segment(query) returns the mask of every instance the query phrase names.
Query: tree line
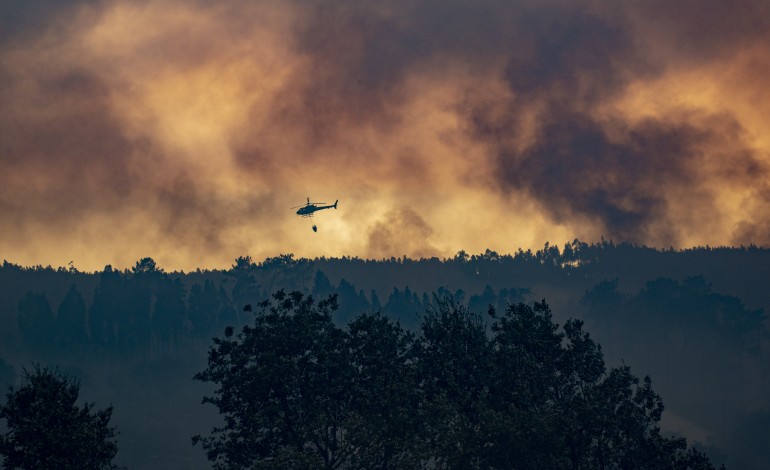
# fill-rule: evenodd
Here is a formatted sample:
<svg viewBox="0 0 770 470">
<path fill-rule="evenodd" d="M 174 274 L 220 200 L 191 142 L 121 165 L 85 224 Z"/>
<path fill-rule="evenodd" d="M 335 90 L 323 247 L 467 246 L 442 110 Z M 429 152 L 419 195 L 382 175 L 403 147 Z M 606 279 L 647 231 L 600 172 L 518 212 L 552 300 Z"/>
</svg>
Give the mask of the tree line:
<svg viewBox="0 0 770 470">
<path fill-rule="evenodd" d="M 32 352 L 45 356 L 58 354 L 79 355 L 94 351 L 115 353 L 140 352 L 150 355 L 179 355 L 194 342 L 205 341 L 229 324 L 240 324 L 249 318 L 234 306 L 244 305 L 269 296 L 268 287 L 257 280 L 258 271 L 269 269 L 263 266 L 257 267 L 248 256 L 237 259 L 232 269 L 217 284 L 216 279 L 204 277 L 201 283 L 195 282 L 189 287 L 182 276 L 165 273 L 152 258 L 141 259 L 130 271 L 120 272 L 107 266 L 98 276 L 91 303 L 87 306 L 84 296 L 73 283 L 54 312 L 45 292 L 28 290 L 18 303 L 17 324 L 24 343 Z M 312 288 L 306 288 L 304 292 L 320 297 L 336 293 L 342 306 L 336 314 L 337 321 L 343 323 L 363 311 L 382 310 L 401 317 L 403 323 L 415 327 L 419 316 L 431 303 L 427 292 L 417 293 L 408 287 L 393 287 L 385 301 L 381 302 L 375 289 L 368 294 L 343 278 L 336 286 L 320 269 L 313 276 Z M 471 308 L 485 308 L 488 303 L 502 305 L 510 301 L 523 300 L 526 289 L 510 288 L 497 291 L 488 286 L 481 293 L 468 295 L 460 288 L 451 292 L 444 286 L 436 290 L 441 295 L 451 294 L 461 302 L 468 302 Z"/>
<path fill-rule="evenodd" d="M 182 273 L 164 271 L 150 258 L 141 259 L 133 268 L 121 271 L 110 268 L 87 274 L 70 268 L 19 267 L 5 262 L 0 271 L 0 383 L 14 383 L 20 365 L 35 359 L 49 364 L 64 360 L 70 373 L 100 376 L 99 367 L 135 368 L 137 372 L 116 388 L 134 387 L 150 399 L 148 371 L 158 369 L 161 363 L 178 371 L 170 388 L 183 386 L 195 362 L 204 359 L 208 342 L 229 324 L 237 330 L 252 318 L 242 306 L 259 302 L 281 288 L 322 299 L 336 293 L 339 306 L 332 319 L 342 329 L 362 312 L 379 311 L 408 331 L 419 332 L 424 311 L 435 307 L 431 291 L 442 298 L 450 296 L 473 312 L 486 311 L 488 304 L 503 312 L 507 306 L 547 296 L 558 311 L 578 315 L 601 344 L 608 364 L 631 363 L 642 375 L 650 374 L 674 415 L 703 430 L 696 444 L 719 461 L 734 463 L 740 468 L 766 468 L 767 458 L 761 438 L 770 436 L 767 408 L 770 388 L 767 318 L 762 308 L 770 291 L 756 285 L 766 278 L 768 250 L 755 247 L 660 250 L 608 242 L 588 246 L 578 242 L 559 247 L 547 245 L 543 250 L 502 255 L 489 250 L 476 256 L 462 252 L 448 260 L 397 258 L 373 261 L 347 257 L 310 260 L 284 255 L 255 262 L 247 256 L 237 258 L 231 269 Z M 185 442 L 178 443 L 174 455 L 182 455 Z M 147 416 L 130 423 L 139 430 Z M 183 408 L 175 408 L 173 419 L 181 419 Z"/>
</svg>

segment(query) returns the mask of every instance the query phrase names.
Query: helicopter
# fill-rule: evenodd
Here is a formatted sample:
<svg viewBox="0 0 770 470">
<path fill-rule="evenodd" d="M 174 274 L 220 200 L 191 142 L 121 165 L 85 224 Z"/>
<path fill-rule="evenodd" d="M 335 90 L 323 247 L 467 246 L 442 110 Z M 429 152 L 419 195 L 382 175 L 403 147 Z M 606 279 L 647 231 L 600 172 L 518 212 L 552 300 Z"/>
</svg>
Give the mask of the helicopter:
<svg viewBox="0 0 770 470">
<path fill-rule="evenodd" d="M 337 199 L 333 205 L 328 205 L 324 206 L 325 203 L 321 202 L 310 202 L 309 196 L 307 199 L 307 203 L 304 205 L 292 207 L 292 209 L 299 208 L 296 212 L 296 214 L 302 217 L 308 217 L 312 218 L 314 213 L 319 210 L 328 209 L 332 208 L 337 209 L 338 200 Z M 317 226 L 314 224 L 312 228 L 314 232 L 317 232 Z"/>
</svg>

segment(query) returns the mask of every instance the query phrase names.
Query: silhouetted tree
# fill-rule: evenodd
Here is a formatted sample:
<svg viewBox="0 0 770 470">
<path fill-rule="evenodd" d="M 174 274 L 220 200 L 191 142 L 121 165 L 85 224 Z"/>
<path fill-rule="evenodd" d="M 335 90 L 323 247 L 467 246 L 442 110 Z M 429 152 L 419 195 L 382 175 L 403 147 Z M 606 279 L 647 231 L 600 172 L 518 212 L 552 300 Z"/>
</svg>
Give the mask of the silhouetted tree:
<svg viewBox="0 0 770 470">
<path fill-rule="evenodd" d="M 125 296 L 121 273 L 115 270 L 108 264 L 99 275 L 99 283 L 95 290 L 92 304 L 89 310 L 89 321 L 91 341 L 99 351 L 114 347 L 119 326 L 118 322 L 121 315 L 120 310 L 124 308 L 122 300 Z"/>
<path fill-rule="evenodd" d="M 347 430 L 357 425 L 351 410 L 353 390 L 348 386 L 354 373 L 349 356 L 349 350 L 343 347 L 345 332 L 334 325 L 331 314 L 336 308 L 336 299 L 332 297 L 315 305 L 312 298 L 297 292 L 288 295 L 279 290 L 274 295 L 276 304 L 267 309 L 267 303 L 260 304 L 253 327 L 243 326 L 243 332 L 234 337 L 232 328 L 227 328 L 224 339 L 214 339 L 215 346 L 209 351 L 209 367 L 194 378 L 221 385 L 214 396 L 204 398 L 204 403 L 213 403 L 225 417 L 227 425 L 214 429 L 210 437 L 195 436 L 193 443 L 201 443 L 216 468 L 242 468 L 263 465 L 270 468 L 337 468 L 348 459 L 354 450 Z"/>
<path fill-rule="evenodd" d="M 119 352 L 129 352 L 146 345 L 151 335 L 151 308 L 158 284 L 166 276 L 151 258 L 145 258 L 137 262 L 130 275 L 124 275 L 107 265 L 100 275 L 100 281 L 95 291 L 93 303 L 90 310 L 90 323 L 92 340 L 102 351 Z"/>
<path fill-rule="evenodd" d="M 381 304 L 378 296 L 376 290 L 372 289 L 371 292 L 370 299 L 371 297 L 371 306 L 373 311 L 377 312 L 381 310 L 382 309 L 382 305 Z"/>
<path fill-rule="evenodd" d="M 563 450 L 563 443 L 559 442 L 559 415 L 553 399 L 557 384 L 557 374 L 562 341 L 557 325 L 553 323 L 550 312 L 545 304 L 535 304 L 534 308 L 524 304 L 509 305 L 503 313 L 489 309 L 490 316 L 496 319 L 491 328 L 494 333 L 491 356 L 495 371 L 490 384 L 490 393 L 493 398 L 494 409 L 499 416 L 498 421 L 492 421 L 491 437 L 495 450 L 490 456 L 492 466 L 504 466 L 520 460 L 520 468 L 552 468 L 567 467 L 567 462 Z M 538 432 L 528 432 L 535 428 Z"/>
<path fill-rule="evenodd" d="M 436 306 L 430 306 L 422 317 L 420 335 L 416 341 L 415 360 L 416 375 L 419 381 L 422 401 L 417 409 L 423 408 L 422 419 L 426 430 L 424 435 L 426 452 L 422 457 L 424 461 L 433 460 L 442 468 L 480 468 L 485 454 L 487 438 L 484 429 L 488 415 L 488 381 L 491 371 L 491 350 L 486 335 L 486 327 L 480 316 L 467 310 L 464 306 L 455 304 L 451 298 L 437 299 Z"/>
<path fill-rule="evenodd" d="M 4 458 L 4 468 L 43 469 L 95 469 L 116 468 L 111 463 L 117 451 L 115 428 L 109 426 L 112 411 L 111 407 L 98 411 L 93 410 L 93 403 L 86 403 L 81 407 L 76 404 L 79 393 L 79 384 L 76 380 L 65 377 L 49 369 L 36 366 L 32 372 L 24 371 L 22 386 L 17 388 L 11 387 L 6 398 L 6 402 L 0 409 L 0 418 L 7 420 L 7 431 L 0 439 L 0 453 Z"/>
<path fill-rule="evenodd" d="M 131 270 L 134 275 L 145 275 L 156 276 L 164 273 L 163 269 L 158 267 L 155 261 L 151 257 L 146 257 L 136 262 L 135 266 Z"/>
<path fill-rule="evenodd" d="M 529 289 L 523 288 L 502 288 L 497 296 L 497 301 L 496 305 L 492 305 L 499 311 L 505 311 L 505 310 L 509 304 L 517 304 L 523 302 L 527 294 L 529 294 Z"/>
<path fill-rule="evenodd" d="M 412 364 L 414 360 L 414 335 L 403 330 L 401 326 L 379 312 L 361 314 L 348 325 L 347 347 L 351 353 L 350 357 L 354 373 L 350 384 L 353 394 L 351 406 L 355 413 L 357 422 L 352 439 L 357 451 L 350 456 L 350 468 L 419 468 L 421 452 L 420 447 L 425 430 L 418 410 L 422 401 L 420 391 L 415 385 L 419 379 Z"/>
<path fill-rule="evenodd" d="M 483 292 L 479 295 L 472 295 L 468 302 L 468 310 L 478 312 L 486 311 L 488 306 L 495 306 L 497 303 L 497 295 L 492 287 L 488 283 L 485 287 Z"/>
<path fill-rule="evenodd" d="M 507 433 L 495 432 L 496 439 L 502 439 L 491 446 L 499 451 L 490 453 L 495 459 L 488 463 L 495 467 L 552 468 L 713 468 L 703 454 L 688 448 L 684 439 L 666 438 L 661 435 L 659 424 L 663 410 L 662 399 L 652 390 L 649 376 L 642 381 L 632 375 L 629 367 L 623 366 L 606 372 L 602 350 L 582 329 L 583 323 L 578 320 L 568 320 L 560 333 L 545 302 L 535 303 L 533 307 L 524 304 L 510 305 L 503 315 L 493 311 L 496 320 L 492 326 L 495 363 L 495 376 L 491 402 L 504 423 L 514 423 Z M 526 432 L 534 427 L 540 431 L 534 433 Z"/>
<path fill-rule="evenodd" d="M 316 298 L 325 298 L 333 293 L 334 289 L 328 277 L 319 269 L 315 274 L 314 279 L 314 283 L 312 291 L 312 295 Z"/>
<path fill-rule="evenodd" d="M 45 294 L 41 293 L 28 292 L 20 302 L 18 308 L 18 323 L 25 343 L 34 351 L 38 353 L 50 352 L 55 332 L 54 325 L 54 316 L 49 303 Z"/>
<path fill-rule="evenodd" d="M 612 320 L 617 320 L 613 316 L 622 314 L 629 296 L 619 291 L 619 279 L 615 278 L 611 280 L 604 280 L 585 293 L 585 294 L 579 302 L 587 307 L 591 319 L 600 323 L 605 323 Z"/>
<path fill-rule="evenodd" d="M 219 385 L 214 395 L 203 400 L 217 406 L 225 419 L 225 426 L 214 429 L 209 437 L 195 436 L 193 443 L 201 443 L 217 468 L 269 467 L 274 468 L 644 468 L 712 469 L 705 455 L 687 447 L 685 440 L 662 437 L 658 424 L 663 410 L 662 399 L 651 389 L 651 379 L 638 380 L 626 365 L 606 371 L 601 349 L 582 328 L 581 320 L 569 320 L 560 331 L 545 303 L 509 305 L 503 313 L 490 307 L 491 328 L 476 314 L 446 298 L 437 298 L 422 317 L 420 333 L 415 337 L 379 313 L 363 313 L 343 330 L 331 322 L 336 298 L 314 304 L 312 297 L 280 291 L 256 309 L 254 327 L 246 326 L 236 337 L 228 327 L 224 339 L 215 339 L 209 354 L 208 368 L 195 378 Z"/>
<path fill-rule="evenodd" d="M 207 279 L 202 287 L 198 284 L 194 284 L 190 289 L 189 302 L 189 315 L 192 332 L 195 337 L 203 338 L 213 333 L 214 329 L 217 324 L 217 315 L 220 309 L 220 300 L 218 291 L 213 282 Z"/>
<path fill-rule="evenodd" d="M 346 324 L 355 317 L 363 312 L 371 310 L 371 306 L 361 290 L 356 294 L 356 287 L 343 278 L 336 290 L 340 307 L 335 316 L 338 322 L 343 325 Z"/>
<path fill-rule="evenodd" d="M 84 299 L 74 285 L 72 285 L 64 298 L 58 308 L 55 322 L 56 330 L 55 335 L 57 345 L 60 351 L 71 354 L 77 354 L 81 353 L 88 340 L 86 310 Z"/>
<path fill-rule="evenodd" d="M 236 305 L 255 304 L 260 300 L 261 292 L 257 283 L 255 274 L 257 270 L 257 266 L 252 260 L 250 256 L 241 256 L 236 259 L 227 275 L 235 279 L 235 284 L 232 290 L 232 300 Z M 240 323 L 240 315 L 237 309 L 234 312 Z"/>
<path fill-rule="evenodd" d="M 217 326 L 223 327 L 226 325 L 232 325 L 240 322 L 235 308 L 223 285 L 220 284 L 218 291 L 219 309 L 217 313 Z"/>
<path fill-rule="evenodd" d="M 185 303 L 186 292 L 184 286 L 179 278 L 173 279 L 166 277 L 159 282 L 157 289 L 157 299 L 154 306 L 152 320 L 153 329 L 159 340 L 162 354 L 172 354 L 178 351 L 178 344 L 181 333 L 184 329 L 184 321 L 187 316 L 187 307 Z"/>
<path fill-rule="evenodd" d="M 417 294 L 412 291 L 407 285 L 402 292 L 399 288 L 394 287 L 386 303 L 383 307 L 383 311 L 397 319 L 408 328 L 416 327 L 419 323 L 418 318 L 421 313 L 428 307 L 423 305 Z"/>
</svg>

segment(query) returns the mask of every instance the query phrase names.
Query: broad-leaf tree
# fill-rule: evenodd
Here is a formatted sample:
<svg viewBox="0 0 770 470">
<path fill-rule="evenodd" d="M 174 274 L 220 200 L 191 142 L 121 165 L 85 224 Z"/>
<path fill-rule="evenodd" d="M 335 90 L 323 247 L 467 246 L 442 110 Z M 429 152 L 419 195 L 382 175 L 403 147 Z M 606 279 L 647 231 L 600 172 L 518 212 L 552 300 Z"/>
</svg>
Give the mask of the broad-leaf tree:
<svg viewBox="0 0 770 470">
<path fill-rule="evenodd" d="M 113 407 L 96 411 L 93 403 L 77 404 L 79 393 L 79 382 L 47 368 L 36 366 L 32 372 L 24 371 L 22 385 L 17 388 L 10 387 L 4 405 L 0 407 L 0 418 L 6 420 L 6 432 L 0 438 L 0 454 L 4 457 L 3 466 L 8 469 L 81 469 L 85 470 L 115 468 L 112 461 L 117 452 L 116 429 L 109 425 Z"/>
<path fill-rule="evenodd" d="M 225 422 L 207 437 L 193 437 L 193 443 L 201 443 L 217 468 L 502 468 L 649 468 L 702 469 L 713 468 L 703 454 L 687 448 L 685 440 L 664 437 L 658 426 L 664 406 L 647 377 L 641 380 L 632 375 L 627 365 L 607 371 L 600 346 L 593 341 L 580 320 L 570 320 L 561 328 L 554 323 L 547 303 L 509 305 L 502 313 L 489 307 L 489 321 L 449 299 L 437 297 L 422 317 L 418 334 L 409 333 L 379 313 L 362 313 L 344 329 L 333 322 L 336 296 L 315 304 L 312 297 L 280 291 L 255 310 L 255 322 L 236 335 L 230 327 L 209 351 L 208 367 L 195 378 L 219 385 L 214 394 L 203 401 L 218 406 Z"/>
<path fill-rule="evenodd" d="M 423 421 L 417 411 L 424 399 L 416 384 L 418 380 L 414 366 L 414 335 L 404 331 L 401 326 L 381 313 L 362 313 L 349 324 L 346 338 L 353 372 L 350 388 L 353 392 L 351 405 L 357 421 L 353 437 L 356 450 L 350 459 L 353 468 L 417 468 L 419 463 L 421 437 L 424 433 Z"/>
<path fill-rule="evenodd" d="M 481 466 L 486 449 L 489 418 L 489 380 L 491 376 L 490 346 L 486 336 L 485 327 L 480 316 L 469 311 L 449 298 L 437 299 L 434 306 L 429 307 L 422 319 L 420 335 L 415 345 L 417 383 L 423 400 L 419 407 L 427 433 L 427 448 L 422 460 L 430 460 L 443 467 L 454 468 L 473 468 Z"/>
<path fill-rule="evenodd" d="M 213 403 L 225 417 L 225 426 L 214 429 L 210 437 L 193 437 L 194 444 L 200 441 L 217 468 L 247 468 L 256 466 L 302 468 L 338 468 L 350 458 L 353 449 L 350 431 L 360 422 L 352 413 L 353 390 L 349 386 L 354 375 L 349 351 L 345 346 L 346 333 L 334 325 L 331 315 L 337 300 L 333 297 L 315 304 L 312 298 L 299 293 L 285 294 L 280 291 L 274 294 L 275 305 L 262 304 L 253 326 L 244 326 L 241 333 L 234 335 L 231 327 L 226 330 L 224 339 L 215 339 L 215 346 L 209 351 L 209 367 L 194 377 L 199 380 L 217 383 L 220 387 L 213 396 L 204 398 L 204 403 Z"/>
</svg>

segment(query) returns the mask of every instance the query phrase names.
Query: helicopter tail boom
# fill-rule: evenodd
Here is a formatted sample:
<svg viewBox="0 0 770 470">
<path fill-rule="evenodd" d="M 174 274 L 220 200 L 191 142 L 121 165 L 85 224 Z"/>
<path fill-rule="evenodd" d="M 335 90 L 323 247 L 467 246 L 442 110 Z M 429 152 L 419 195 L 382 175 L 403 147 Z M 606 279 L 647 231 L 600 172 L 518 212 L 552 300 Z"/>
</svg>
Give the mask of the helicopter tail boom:
<svg viewBox="0 0 770 470">
<path fill-rule="evenodd" d="M 336 210 L 337 208 L 337 206 L 338 200 L 336 200 L 333 206 Z"/>
</svg>

